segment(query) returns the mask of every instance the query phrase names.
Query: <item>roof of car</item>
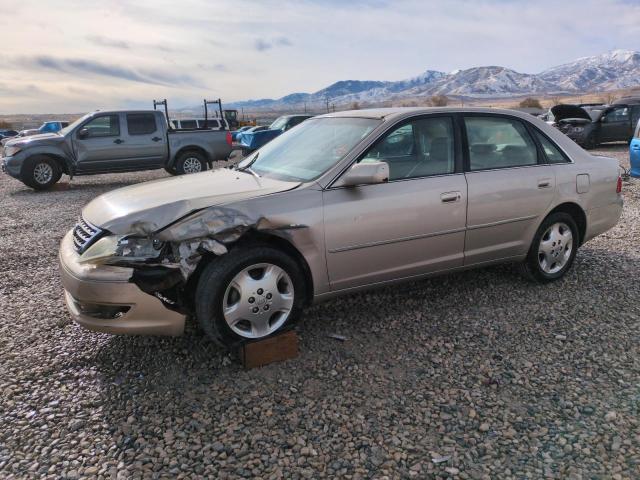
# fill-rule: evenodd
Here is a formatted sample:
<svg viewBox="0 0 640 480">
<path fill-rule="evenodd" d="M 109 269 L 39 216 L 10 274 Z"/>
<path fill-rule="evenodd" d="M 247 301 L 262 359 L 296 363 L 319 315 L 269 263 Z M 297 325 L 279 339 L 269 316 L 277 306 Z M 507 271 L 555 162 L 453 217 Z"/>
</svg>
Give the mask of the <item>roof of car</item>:
<svg viewBox="0 0 640 480">
<path fill-rule="evenodd" d="M 531 118 L 530 114 L 515 110 L 502 109 L 487 107 L 391 107 L 389 108 L 381 108 L 354 110 L 340 111 L 321 115 L 315 118 L 342 117 L 367 118 L 378 119 L 391 119 L 408 115 L 442 113 L 483 113 L 504 114 L 516 116 L 523 118 Z"/>
</svg>

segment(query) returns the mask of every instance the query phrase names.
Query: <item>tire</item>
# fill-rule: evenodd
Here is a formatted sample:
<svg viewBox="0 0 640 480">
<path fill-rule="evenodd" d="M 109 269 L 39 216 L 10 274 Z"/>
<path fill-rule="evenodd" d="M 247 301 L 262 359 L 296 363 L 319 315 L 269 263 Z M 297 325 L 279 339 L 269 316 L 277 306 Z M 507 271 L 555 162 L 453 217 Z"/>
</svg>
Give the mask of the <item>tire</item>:
<svg viewBox="0 0 640 480">
<path fill-rule="evenodd" d="M 177 171 L 172 167 L 164 167 L 164 170 L 171 175 L 175 176 L 176 174 L 177 176 Z"/>
<path fill-rule="evenodd" d="M 21 175 L 24 183 L 28 186 L 36 190 L 45 190 L 51 188 L 61 178 L 62 172 L 60 167 L 54 159 L 45 155 L 36 155 L 26 159 Z"/>
<path fill-rule="evenodd" d="M 175 164 L 176 174 L 181 175 L 193 173 L 198 173 L 207 170 L 207 160 L 204 155 L 196 151 L 186 151 L 179 155 Z"/>
<path fill-rule="evenodd" d="M 535 235 L 527 257 L 521 265 L 522 273 L 529 279 L 538 283 L 546 283 L 560 279 L 572 266 L 579 244 L 579 234 L 577 226 L 574 220 L 569 214 L 562 212 L 550 214 L 542 223 Z"/>
<path fill-rule="evenodd" d="M 228 348 L 235 348 L 247 342 L 263 339 L 292 327 L 300 316 L 305 300 L 305 278 L 297 262 L 288 255 L 277 249 L 264 245 L 253 245 L 245 247 L 239 247 L 222 256 L 216 258 L 206 266 L 198 282 L 195 295 L 195 312 L 198 323 L 208 336 L 217 343 Z M 224 306 L 228 307 L 226 316 Z"/>
</svg>

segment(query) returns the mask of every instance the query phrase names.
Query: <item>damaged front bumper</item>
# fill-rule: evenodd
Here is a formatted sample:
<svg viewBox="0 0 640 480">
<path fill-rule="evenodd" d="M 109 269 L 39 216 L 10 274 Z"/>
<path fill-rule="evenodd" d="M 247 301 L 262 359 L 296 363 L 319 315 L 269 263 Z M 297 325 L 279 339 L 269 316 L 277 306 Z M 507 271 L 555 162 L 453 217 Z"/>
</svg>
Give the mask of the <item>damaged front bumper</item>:
<svg viewBox="0 0 640 480">
<path fill-rule="evenodd" d="M 131 268 L 102 265 L 82 264 L 78 262 L 80 256 L 74 249 L 71 230 L 62 240 L 59 257 L 62 281 L 65 291 L 65 299 L 73 320 L 87 329 L 114 334 L 167 335 L 179 335 L 184 331 L 185 315 L 167 308 L 161 299 L 143 291 L 131 281 L 135 271 Z"/>
</svg>

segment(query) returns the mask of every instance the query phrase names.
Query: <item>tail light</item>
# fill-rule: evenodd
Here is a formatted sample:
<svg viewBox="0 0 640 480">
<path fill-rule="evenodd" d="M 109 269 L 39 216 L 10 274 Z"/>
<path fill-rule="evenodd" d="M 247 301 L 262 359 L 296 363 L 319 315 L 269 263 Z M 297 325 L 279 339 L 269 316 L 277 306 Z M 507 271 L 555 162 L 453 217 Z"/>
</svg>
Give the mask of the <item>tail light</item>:
<svg viewBox="0 0 640 480">
<path fill-rule="evenodd" d="M 232 146 L 232 136 L 230 131 L 227 131 L 226 134 L 226 143 L 230 146 Z"/>
<path fill-rule="evenodd" d="M 622 178 L 620 175 L 617 180 L 616 191 L 616 193 L 621 193 L 622 191 Z"/>
</svg>

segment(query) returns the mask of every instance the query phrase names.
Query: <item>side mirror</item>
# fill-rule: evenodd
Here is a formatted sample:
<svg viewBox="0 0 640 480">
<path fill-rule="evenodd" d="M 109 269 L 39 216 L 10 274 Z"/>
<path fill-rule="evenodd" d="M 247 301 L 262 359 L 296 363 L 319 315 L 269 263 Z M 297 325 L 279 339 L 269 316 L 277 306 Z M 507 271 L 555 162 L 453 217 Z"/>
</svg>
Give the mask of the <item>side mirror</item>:
<svg viewBox="0 0 640 480">
<path fill-rule="evenodd" d="M 77 136 L 81 139 L 84 139 L 89 137 L 89 133 L 90 133 L 88 128 L 81 128 L 78 132 Z"/>
<path fill-rule="evenodd" d="M 389 167 L 386 162 L 376 161 L 375 162 L 357 163 L 352 166 L 345 174 L 338 183 L 338 186 L 351 186 L 383 183 L 388 181 L 389 177 Z"/>
</svg>

